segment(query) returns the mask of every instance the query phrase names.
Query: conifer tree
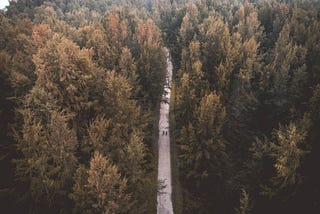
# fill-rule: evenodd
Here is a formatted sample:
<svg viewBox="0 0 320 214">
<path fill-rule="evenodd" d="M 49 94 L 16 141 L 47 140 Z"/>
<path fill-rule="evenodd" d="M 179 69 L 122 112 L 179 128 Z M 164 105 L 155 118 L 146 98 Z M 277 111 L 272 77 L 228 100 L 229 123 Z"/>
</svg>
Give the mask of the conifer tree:
<svg viewBox="0 0 320 214">
<path fill-rule="evenodd" d="M 135 34 L 135 40 L 138 45 L 138 49 L 139 57 L 138 55 L 137 65 L 139 80 L 141 87 L 141 92 L 144 92 L 138 96 L 142 97 L 141 102 L 148 105 L 145 107 L 154 107 L 159 99 L 162 92 L 163 86 L 165 79 L 166 58 L 165 51 L 161 46 L 161 36 L 159 28 L 155 24 L 151 19 L 148 19 L 144 22 L 138 23 Z"/>
<path fill-rule="evenodd" d="M 226 112 L 220 101 L 220 97 L 213 92 L 201 98 L 199 106 L 195 111 L 195 124 L 194 126 L 189 123 L 188 127 L 184 127 L 181 132 L 180 147 L 180 157 L 183 164 L 186 175 L 199 185 L 200 184 L 207 179 L 212 179 L 220 174 L 219 170 L 222 165 L 226 164 L 225 148 L 225 143 L 222 136 L 222 130 L 225 120 Z"/>
<path fill-rule="evenodd" d="M 290 122 L 286 127 L 280 126 L 273 134 L 274 141 L 270 144 L 270 155 L 274 160 L 273 166 L 276 172 L 276 174 L 272 177 L 270 179 L 269 185 L 263 185 L 262 194 L 272 197 L 282 198 L 282 200 L 286 200 L 291 197 L 294 193 L 296 189 L 302 182 L 303 178 L 300 172 L 305 155 L 308 153 L 307 148 L 306 141 L 310 124 L 309 116 L 307 113 L 302 119 L 296 122 Z M 285 192 L 287 194 L 282 194 Z"/>
<path fill-rule="evenodd" d="M 203 68 L 205 75 L 206 79 L 213 85 L 217 84 L 216 78 L 215 68 L 219 66 L 226 58 L 231 48 L 230 34 L 228 26 L 224 23 L 222 17 L 216 15 L 214 16 L 210 16 L 204 20 L 202 24 L 199 27 L 200 31 L 200 35 L 199 35 L 201 43 L 202 49 L 201 49 L 203 60 Z"/>
<path fill-rule="evenodd" d="M 260 24 L 260 22 L 258 19 L 258 15 L 257 10 L 252 3 L 250 3 L 247 1 L 245 1 L 244 5 L 241 5 L 235 16 L 235 21 L 234 25 L 237 32 L 239 32 L 244 42 L 245 41 L 251 39 L 253 36 L 257 42 L 261 42 L 263 38 L 263 29 Z"/>
<path fill-rule="evenodd" d="M 22 157 L 16 160 L 16 173 L 19 180 L 26 182 L 28 192 L 25 194 L 30 195 L 35 205 L 39 205 L 39 209 L 43 206 L 53 210 L 63 210 L 68 202 L 67 195 L 72 181 L 72 177 L 78 162 L 75 154 L 78 145 L 78 141 L 74 130 L 70 128 L 68 124 L 72 116 L 64 111 L 57 111 L 54 107 L 55 105 L 48 99 L 43 91 L 34 88 L 26 99 L 25 108 L 21 110 L 23 121 L 21 135 L 17 136 L 18 144 L 18 150 L 22 153 Z M 37 206 L 32 208 L 37 210 Z"/>
<path fill-rule="evenodd" d="M 192 84 L 190 79 L 190 75 L 186 73 L 184 73 L 180 81 L 180 84 L 178 88 L 177 86 L 176 93 L 176 97 L 175 95 L 176 102 L 175 106 L 176 116 L 177 125 L 180 126 L 187 125 L 193 118 L 193 110 L 195 106 L 198 102 L 197 103 L 198 99 L 196 95 L 196 91 L 193 87 L 192 89 Z"/>
<path fill-rule="evenodd" d="M 191 2 L 186 5 L 186 13 L 182 21 L 179 34 L 180 38 L 180 42 L 182 43 L 182 46 L 188 46 L 190 41 L 192 40 L 195 34 L 197 34 L 198 30 L 199 18 L 199 12 L 197 6 L 193 3 Z"/>
<path fill-rule="evenodd" d="M 98 152 L 95 152 L 90 162 L 90 168 L 86 170 L 83 167 L 78 169 L 77 173 L 76 182 L 73 188 L 73 193 L 69 196 L 75 201 L 75 207 L 74 212 L 97 213 L 128 213 L 130 206 L 130 195 L 126 192 L 127 186 L 127 180 L 122 178 L 118 170 L 117 166 L 111 164 L 109 159 Z"/>
<path fill-rule="evenodd" d="M 283 28 L 279 35 L 279 37 L 274 50 L 274 56 L 273 61 L 265 68 L 267 69 L 264 74 L 264 78 L 269 80 L 268 85 L 268 94 L 272 96 L 272 97 L 267 104 L 271 104 L 275 109 L 276 114 L 279 115 L 291 108 L 294 108 L 296 103 L 299 99 L 303 90 L 306 79 L 306 64 L 305 66 L 306 49 L 303 47 L 295 44 L 291 41 L 290 34 L 290 27 L 288 23 L 283 26 Z"/>
<path fill-rule="evenodd" d="M 240 206 L 237 210 L 236 208 L 236 213 L 239 214 L 249 214 L 251 212 L 252 208 L 252 204 L 249 203 L 251 203 L 250 200 L 249 194 L 243 189 L 242 189 L 240 197 Z"/>
<path fill-rule="evenodd" d="M 302 130 L 306 127 L 297 127 L 295 124 L 291 123 L 286 127 L 281 127 L 277 130 L 275 134 L 278 142 L 271 145 L 275 153 L 274 156 L 276 160 L 274 166 L 277 172 L 277 176 L 273 180 L 275 184 L 279 185 L 281 189 L 282 188 L 292 185 L 301 183 L 301 176 L 298 172 L 299 167 L 301 167 L 301 163 L 302 159 L 306 152 L 300 147 L 302 147 L 307 135 L 306 130 Z"/>
<path fill-rule="evenodd" d="M 135 60 L 133 57 L 130 49 L 126 47 L 123 47 L 121 53 L 119 63 L 119 70 L 121 74 L 127 78 L 130 82 L 135 92 L 134 94 L 136 94 L 140 89 L 139 90 L 140 87 L 138 83 L 138 79 L 137 68 Z"/>
</svg>

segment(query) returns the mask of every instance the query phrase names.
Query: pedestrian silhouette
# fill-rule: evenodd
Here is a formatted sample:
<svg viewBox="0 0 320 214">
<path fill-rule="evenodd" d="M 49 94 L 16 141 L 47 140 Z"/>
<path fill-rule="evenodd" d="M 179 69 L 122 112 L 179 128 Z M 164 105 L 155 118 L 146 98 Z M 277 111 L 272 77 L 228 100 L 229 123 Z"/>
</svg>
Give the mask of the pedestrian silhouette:
<svg viewBox="0 0 320 214">
<path fill-rule="evenodd" d="M 167 136 L 167 132 L 166 130 L 166 134 Z"/>
<path fill-rule="evenodd" d="M 162 134 L 163 136 L 164 134 L 164 130 Z"/>
</svg>

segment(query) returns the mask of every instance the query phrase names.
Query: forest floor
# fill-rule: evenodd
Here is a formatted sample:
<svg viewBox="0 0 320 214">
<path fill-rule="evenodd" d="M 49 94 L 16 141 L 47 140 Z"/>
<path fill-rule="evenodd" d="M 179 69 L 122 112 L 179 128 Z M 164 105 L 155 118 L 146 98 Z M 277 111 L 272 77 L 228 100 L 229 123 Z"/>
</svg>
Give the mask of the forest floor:
<svg viewBox="0 0 320 214">
<path fill-rule="evenodd" d="M 157 214 L 173 214 L 172 197 L 171 171 L 170 135 L 169 126 L 169 105 L 171 89 L 172 71 L 172 64 L 170 58 L 168 50 L 167 52 L 167 71 L 166 84 L 164 88 L 164 91 L 160 108 L 159 130 L 158 151 L 159 151 L 158 158 L 158 182 L 160 187 L 158 191 L 157 200 Z"/>
</svg>

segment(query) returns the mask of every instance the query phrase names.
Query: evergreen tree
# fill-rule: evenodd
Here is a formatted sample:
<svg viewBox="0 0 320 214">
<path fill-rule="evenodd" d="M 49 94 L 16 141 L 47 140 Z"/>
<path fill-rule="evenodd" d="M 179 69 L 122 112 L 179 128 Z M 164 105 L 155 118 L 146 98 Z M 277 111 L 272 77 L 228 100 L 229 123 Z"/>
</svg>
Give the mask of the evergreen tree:
<svg viewBox="0 0 320 214">
<path fill-rule="evenodd" d="M 69 127 L 68 123 L 72 116 L 63 111 L 57 111 L 46 97 L 44 92 L 35 88 L 31 92 L 26 99 L 26 108 L 21 111 L 23 118 L 23 123 L 21 135 L 17 136 L 18 144 L 18 150 L 22 153 L 22 157 L 16 160 L 16 173 L 18 178 L 28 187 L 26 195 L 31 196 L 33 203 L 32 209 L 37 210 L 45 209 L 61 211 L 65 210 L 68 206 L 67 194 L 72 182 L 72 177 L 77 165 L 77 160 L 75 153 L 77 149 L 78 143 L 75 131 Z"/>
<path fill-rule="evenodd" d="M 239 214 L 246 214 L 250 213 L 250 212 L 252 208 L 250 203 L 250 199 L 249 195 L 246 191 L 242 189 L 240 197 L 240 205 L 239 209 L 236 209 L 236 213 Z"/>
<path fill-rule="evenodd" d="M 306 79 L 306 66 L 305 64 L 306 50 L 304 47 L 294 44 L 291 40 L 289 33 L 289 24 L 285 24 L 280 34 L 274 50 L 274 57 L 272 62 L 266 67 L 266 72 L 265 70 L 263 79 L 268 79 L 267 93 L 271 98 L 266 101 L 265 105 L 272 105 L 273 111 L 273 117 L 278 119 L 280 122 L 283 118 L 280 116 L 282 116 L 284 112 L 296 107 L 296 103 L 299 102 L 300 97 L 303 90 Z"/>
<path fill-rule="evenodd" d="M 151 19 L 148 19 L 146 22 L 138 23 L 135 34 L 135 39 L 138 45 L 138 49 L 139 57 L 138 55 L 137 65 L 139 80 L 141 86 L 141 90 L 142 94 L 139 94 L 139 97 L 142 97 L 141 102 L 148 107 L 152 107 L 156 106 L 157 102 L 159 101 L 165 79 L 165 73 L 166 57 L 164 49 L 161 46 L 161 35 L 159 29 Z"/>
<path fill-rule="evenodd" d="M 130 206 L 130 195 L 126 192 L 127 184 L 127 180 L 122 178 L 116 166 L 110 163 L 109 159 L 103 156 L 99 152 L 95 152 L 90 162 L 90 167 L 87 171 L 83 167 L 78 169 L 77 172 L 76 182 L 73 188 L 73 193 L 69 196 L 75 201 L 75 207 L 74 212 L 97 213 L 128 213 Z"/>
<path fill-rule="evenodd" d="M 220 188 L 223 188 L 223 178 L 226 168 L 228 168 L 228 158 L 225 152 L 225 142 L 222 135 L 222 128 L 225 122 L 226 113 L 224 108 L 221 103 L 220 98 L 214 91 L 209 94 L 204 96 L 201 100 L 199 106 L 194 113 L 195 114 L 194 125 L 189 122 L 189 125 L 183 127 L 180 133 L 179 144 L 179 157 L 184 178 L 183 182 L 191 193 L 201 198 L 200 203 L 196 205 L 188 212 L 193 212 L 199 208 L 202 212 L 208 212 L 209 206 L 207 206 L 209 199 L 216 198 Z M 185 200 L 187 201 L 192 200 L 187 198 Z"/>
<path fill-rule="evenodd" d="M 192 40 L 195 34 L 197 34 L 198 30 L 199 18 L 199 14 L 197 6 L 193 3 L 191 2 L 186 5 L 186 12 L 182 20 L 182 21 L 179 34 L 180 41 L 182 44 L 182 46 L 188 46 L 190 41 Z"/>
<path fill-rule="evenodd" d="M 200 31 L 200 35 L 199 35 L 201 43 L 202 49 L 201 49 L 203 60 L 203 68 L 205 75 L 206 79 L 214 86 L 217 82 L 217 75 L 215 71 L 216 67 L 218 67 L 226 58 L 231 48 L 230 34 L 228 26 L 224 23 L 223 19 L 218 15 L 210 16 L 204 20 L 202 24 L 199 27 Z"/>
</svg>

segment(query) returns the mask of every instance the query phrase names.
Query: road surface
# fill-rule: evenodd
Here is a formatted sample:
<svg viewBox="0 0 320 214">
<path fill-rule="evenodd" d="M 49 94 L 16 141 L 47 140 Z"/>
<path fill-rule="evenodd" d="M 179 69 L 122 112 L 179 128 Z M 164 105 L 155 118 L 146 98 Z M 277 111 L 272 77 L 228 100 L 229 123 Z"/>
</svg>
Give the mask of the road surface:
<svg viewBox="0 0 320 214">
<path fill-rule="evenodd" d="M 170 99 L 172 74 L 172 64 L 170 58 L 169 52 L 167 50 L 167 69 L 166 84 L 164 88 L 164 92 L 162 97 L 162 101 L 160 107 L 159 133 L 158 148 L 159 153 L 158 158 L 159 156 L 158 165 L 158 181 L 160 188 L 157 195 L 157 214 L 173 214 L 172 198 L 171 173 L 170 143 L 169 118 L 169 103 Z"/>
</svg>

